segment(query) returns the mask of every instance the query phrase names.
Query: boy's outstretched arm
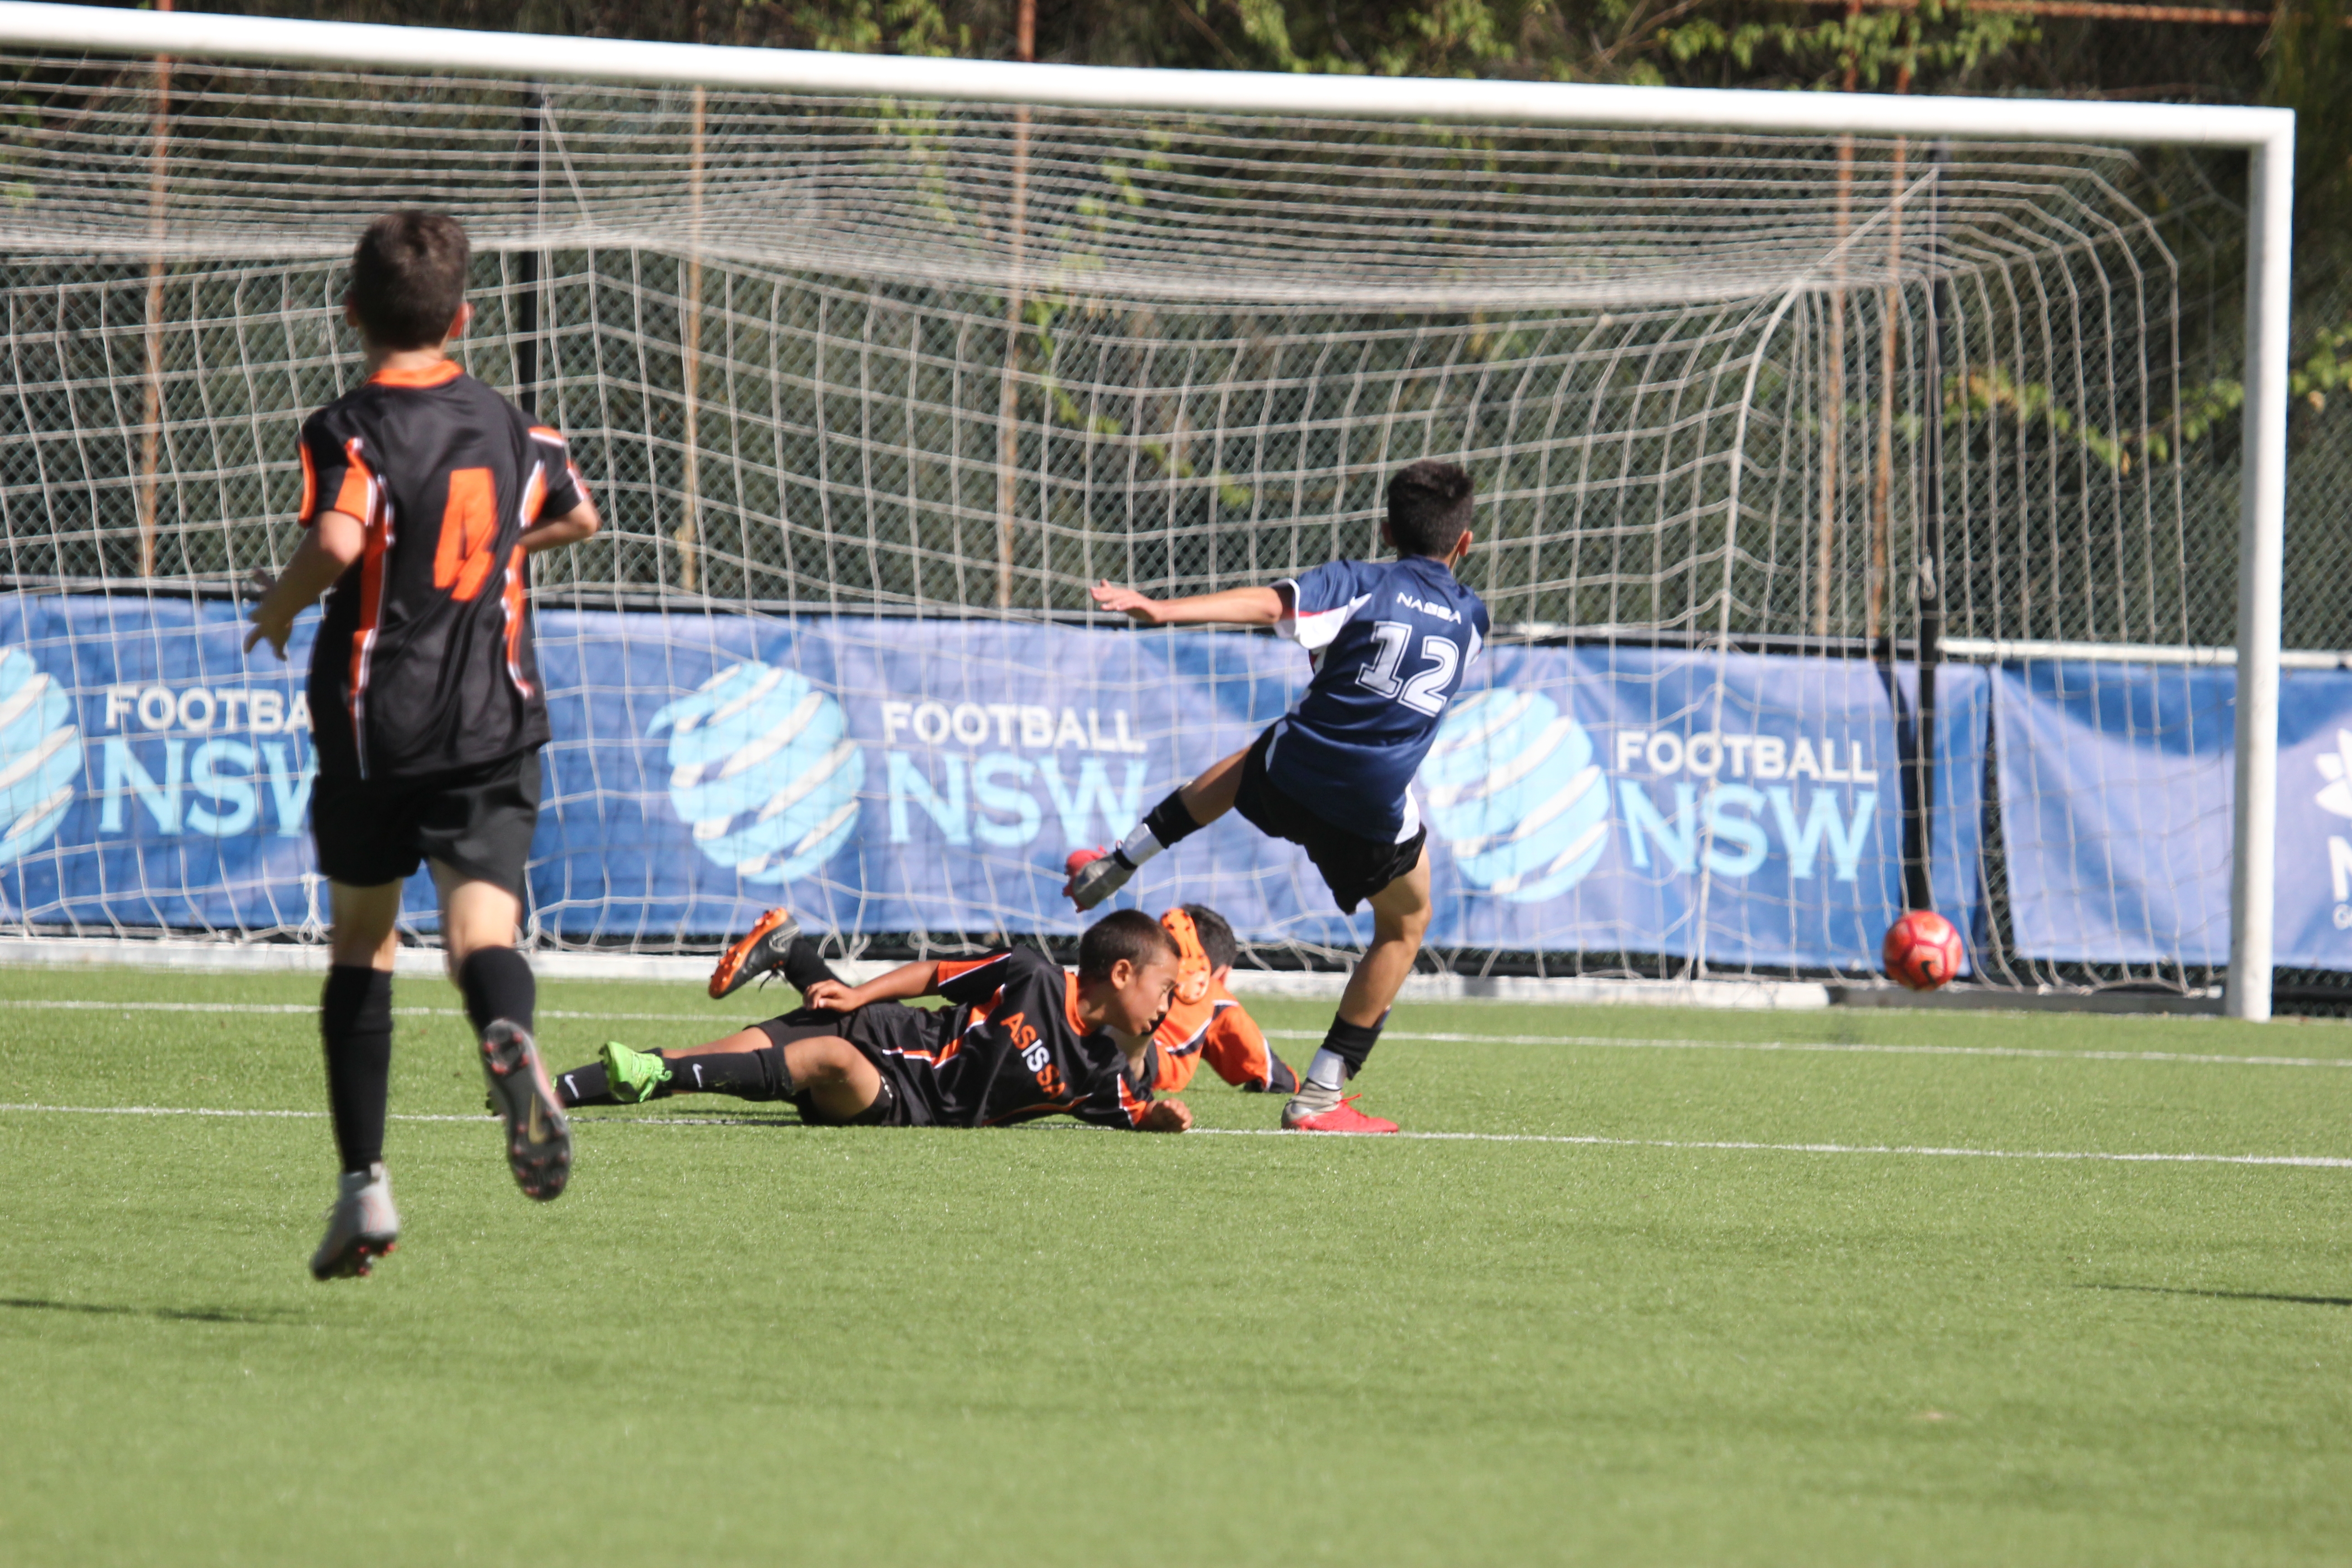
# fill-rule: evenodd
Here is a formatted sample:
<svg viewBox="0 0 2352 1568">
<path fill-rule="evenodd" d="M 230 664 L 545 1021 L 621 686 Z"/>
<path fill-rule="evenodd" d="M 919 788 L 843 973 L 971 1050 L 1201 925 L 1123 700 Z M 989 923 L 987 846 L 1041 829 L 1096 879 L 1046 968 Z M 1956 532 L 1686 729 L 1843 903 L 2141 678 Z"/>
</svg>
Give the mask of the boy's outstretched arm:
<svg viewBox="0 0 2352 1568">
<path fill-rule="evenodd" d="M 331 509 L 320 512 L 303 536 L 284 572 L 274 578 L 257 568 L 252 580 L 265 592 L 249 614 L 253 624 L 243 645 L 247 653 L 266 640 L 282 661 L 295 616 L 318 600 L 362 554 L 365 542 L 365 528 L 361 520 Z"/>
<path fill-rule="evenodd" d="M 939 963 L 935 961 L 920 961 L 897 968 L 856 987 L 834 979 L 819 980 L 804 994 L 807 1005 L 813 1008 L 845 1013 L 881 1001 L 902 1001 L 931 994 L 937 987 Z"/>
<path fill-rule="evenodd" d="M 1128 615 L 1141 625 L 1233 624 L 1270 626 L 1278 624 L 1288 611 L 1284 592 L 1273 587 L 1244 587 L 1201 595 L 1158 600 L 1126 588 L 1115 586 L 1106 581 L 1090 590 L 1098 608 Z"/>
</svg>

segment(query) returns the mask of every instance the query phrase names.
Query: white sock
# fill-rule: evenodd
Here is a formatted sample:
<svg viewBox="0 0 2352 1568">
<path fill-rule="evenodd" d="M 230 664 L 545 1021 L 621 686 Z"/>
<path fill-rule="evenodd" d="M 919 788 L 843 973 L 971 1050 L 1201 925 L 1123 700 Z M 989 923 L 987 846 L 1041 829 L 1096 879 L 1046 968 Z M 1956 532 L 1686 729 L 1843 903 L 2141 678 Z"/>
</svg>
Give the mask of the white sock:
<svg viewBox="0 0 2352 1568">
<path fill-rule="evenodd" d="M 1337 1090 L 1344 1086 L 1349 1074 L 1345 1059 L 1328 1049 L 1318 1049 L 1312 1060 L 1307 1077 L 1307 1084 L 1325 1090 Z"/>
<path fill-rule="evenodd" d="M 1147 825 L 1139 825 L 1116 847 L 1116 853 L 1132 868 L 1139 868 L 1163 849 Z"/>
</svg>

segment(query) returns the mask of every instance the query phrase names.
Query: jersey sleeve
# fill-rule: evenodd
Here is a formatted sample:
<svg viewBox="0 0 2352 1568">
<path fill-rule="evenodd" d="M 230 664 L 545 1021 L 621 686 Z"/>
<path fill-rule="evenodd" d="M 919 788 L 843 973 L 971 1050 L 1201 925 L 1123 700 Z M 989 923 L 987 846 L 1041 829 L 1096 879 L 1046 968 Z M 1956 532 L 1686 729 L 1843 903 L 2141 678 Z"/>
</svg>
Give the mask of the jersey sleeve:
<svg viewBox="0 0 2352 1568">
<path fill-rule="evenodd" d="M 367 522 L 376 479 L 360 438 L 343 435 L 330 408 L 310 415 L 302 426 L 299 446 L 302 487 L 297 521 L 305 528 L 312 526 L 320 514 L 331 510 Z"/>
<path fill-rule="evenodd" d="M 1139 1091 L 1129 1080 L 1125 1073 L 1114 1070 L 1104 1075 L 1102 1083 L 1088 1097 L 1071 1109 L 1070 1114 L 1089 1124 L 1125 1130 L 1136 1130 L 1153 1101 L 1153 1092 L 1148 1086 Z"/>
<path fill-rule="evenodd" d="M 533 455 L 542 466 L 544 489 L 539 505 L 530 520 L 534 522 L 543 517 L 562 517 L 573 510 L 587 495 L 586 485 L 570 458 L 566 437 L 550 426 L 533 426 L 528 430 Z"/>
<path fill-rule="evenodd" d="M 1224 1081 L 1250 1092 L 1295 1092 L 1297 1080 L 1287 1066 L 1272 1051 L 1260 1027 L 1243 1006 L 1235 1003 L 1221 1007 L 1210 1024 L 1202 1043 L 1201 1056 Z"/>
<path fill-rule="evenodd" d="M 1013 978 L 1016 953 L 1010 951 L 971 961 L 943 960 L 936 964 L 933 992 L 962 1006 L 988 1002 Z"/>
<path fill-rule="evenodd" d="M 1277 591 L 1286 590 L 1286 614 L 1276 624 L 1276 633 L 1312 652 L 1328 646 L 1372 587 L 1367 580 L 1377 570 L 1366 563 L 1338 560 L 1276 584 Z"/>
<path fill-rule="evenodd" d="M 1187 1088 L 1200 1062 L 1202 1043 L 1213 1016 L 1212 1005 L 1205 999 L 1189 1004 L 1180 999 L 1174 1003 L 1153 1033 L 1157 1065 L 1152 1085 L 1158 1092 L 1178 1093 Z"/>
</svg>

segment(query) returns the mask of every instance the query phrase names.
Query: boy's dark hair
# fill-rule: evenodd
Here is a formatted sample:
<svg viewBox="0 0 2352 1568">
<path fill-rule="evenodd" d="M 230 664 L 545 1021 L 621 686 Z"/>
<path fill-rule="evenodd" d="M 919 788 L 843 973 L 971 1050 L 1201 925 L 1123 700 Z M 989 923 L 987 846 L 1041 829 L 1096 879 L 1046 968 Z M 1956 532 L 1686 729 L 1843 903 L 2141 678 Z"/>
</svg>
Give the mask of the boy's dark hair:
<svg viewBox="0 0 2352 1568">
<path fill-rule="evenodd" d="M 470 259 L 470 243 L 461 225 L 444 213 L 404 208 L 383 215 L 369 225 L 353 253 L 350 290 L 352 305 L 369 341 L 380 348 L 412 351 L 443 342 L 463 303 Z"/>
<path fill-rule="evenodd" d="M 1213 969 L 1228 968 L 1235 963 L 1239 955 L 1238 942 L 1228 921 L 1219 912 L 1205 905 L 1186 904 L 1180 907 L 1192 921 L 1200 944 Z"/>
<path fill-rule="evenodd" d="M 1082 978 L 1108 978 L 1115 963 L 1123 959 L 1140 968 L 1157 958 L 1177 959 L 1179 954 L 1174 942 L 1156 920 L 1138 910 L 1122 910 L 1108 915 L 1083 932 L 1079 947 L 1077 970 Z"/>
<path fill-rule="evenodd" d="M 1388 519 L 1391 539 L 1402 554 L 1442 558 L 1448 555 L 1473 519 L 1474 481 L 1462 467 L 1440 460 L 1424 458 L 1407 465 L 1393 477 L 1388 489 Z"/>
</svg>

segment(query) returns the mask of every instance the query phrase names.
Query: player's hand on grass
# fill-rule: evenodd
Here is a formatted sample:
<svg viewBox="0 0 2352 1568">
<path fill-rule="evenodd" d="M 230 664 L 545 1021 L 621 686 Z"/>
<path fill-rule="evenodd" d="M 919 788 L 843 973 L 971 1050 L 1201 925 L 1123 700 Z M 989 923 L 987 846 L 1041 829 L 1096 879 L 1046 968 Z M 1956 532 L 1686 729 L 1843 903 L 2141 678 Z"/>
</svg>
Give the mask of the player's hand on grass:
<svg viewBox="0 0 2352 1568">
<path fill-rule="evenodd" d="M 1161 625 L 1161 607 L 1158 601 L 1128 588 L 1116 586 L 1106 580 L 1089 590 L 1097 606 L 1107 611 L 1126 614 L 1141 625 Z"/>
<path fill-rule="evenodd" d="M 248 653 L 266 640 L 281 661 L 286 658 L 286 647 L 292 629 L 292 616 L 274 613 L 272 606 L 272 593 L 278 581 L 268 573 L 256 568 L 251 579 L 264 595 L 250 612 L 253 624 L 244 642 L 244 650 Z"/>
<path fill-rule="evenodd" d="M 860 988 L 848 985 L 837 980 L 830 978 L 815 982 L 803 994 L 807 1005 L 814 1009 L 847 1013 L 865 1005 L 865 999 L 860 994 Z"/>
<path fill-rule="evenodd" d="M 1192 1117 L 1188 1106 L 1182 1100 L 1162 1100 L 1154 1102 L 1144 1113 L 1138 1123 L 1139 1130 L 1158 1132 L 1184 1132 L 1192 1127 Z"/>
</svg>

